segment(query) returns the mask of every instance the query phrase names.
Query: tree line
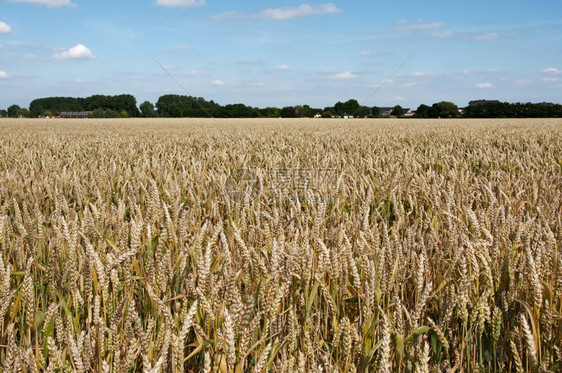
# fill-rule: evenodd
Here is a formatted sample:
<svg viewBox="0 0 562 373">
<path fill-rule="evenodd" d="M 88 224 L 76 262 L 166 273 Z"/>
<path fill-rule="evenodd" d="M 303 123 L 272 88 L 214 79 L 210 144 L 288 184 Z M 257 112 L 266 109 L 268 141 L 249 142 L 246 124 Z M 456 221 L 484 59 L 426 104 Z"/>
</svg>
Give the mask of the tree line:
<svg viewBox="0 0 562 373">
<path fill-rule="evenodd" d="M 34 117 L 57 116 L 64 112 L 89 112 L 89 117 L 96 118 L 140 117 L 200 117 L 233 118 L 275 118 L 279 117 L 290 118 L 321 116 L 325 118 L 351 116 L 361 118 L 376 118 L 388 114 L 395 117 L 404 116 L 404 110 L 399 104 L 389 110 L 375 106 L 370 107 L 360 104 L 356 99 L 350 99 L 344 102 L 339 101 L 332 106 L 321 108 L 317 108 L 306 105 L 287 106 L 282 108 L 272 107 L 260 108 L 245 105 L 241 103 L 221 105 L 212 100 L 208 101 L 201 97 L 172 94 L 167 94 L 160 97 L 155 104 L 145 100 L 138 107 L 135 97 L 129 94 L 113 95 L 94 95 L 86 98 L 66 97 L 51 97 L 35 99 L 30 104 L 28 109 L 13 105 L 4 110 L 0 110 L 0 117 Z M 562 117 L 562 105 L 546 103 L 529 103 L 485 102 L 459 109 L 453 102 L 441 101 L 430 106 L 422 104 L 417 108 L 413 117 L 422 118 L 515 118 L 538 117 Z"/>
</svg>

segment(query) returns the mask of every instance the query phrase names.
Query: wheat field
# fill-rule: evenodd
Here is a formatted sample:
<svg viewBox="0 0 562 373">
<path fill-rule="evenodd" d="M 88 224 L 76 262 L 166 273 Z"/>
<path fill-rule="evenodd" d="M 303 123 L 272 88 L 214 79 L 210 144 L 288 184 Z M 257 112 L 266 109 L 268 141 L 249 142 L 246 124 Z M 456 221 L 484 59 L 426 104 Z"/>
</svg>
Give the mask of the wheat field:
<svg viewBox="0 0 562 373">
<path fill-rule="evenodd" d="M 280 120 L 130 120 L 0 120 L 0 367 L 3 372 L 469 372 L 528 372 L 561 371 L 562 355 L 562 120 Z"/>
</svg>

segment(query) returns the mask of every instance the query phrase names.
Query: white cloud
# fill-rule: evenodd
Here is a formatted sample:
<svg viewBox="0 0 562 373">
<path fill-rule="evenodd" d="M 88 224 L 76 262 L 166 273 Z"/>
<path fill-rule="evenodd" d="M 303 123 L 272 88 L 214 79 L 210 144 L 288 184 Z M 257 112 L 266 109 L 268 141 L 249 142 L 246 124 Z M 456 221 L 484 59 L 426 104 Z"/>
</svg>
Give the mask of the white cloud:
<svg viewBox="0 0 562 373">
<path fill-rule="evenodd" d="M 419 85 L 417 83 L 413 82 L 410 82 L 403 84 L 403 87 L 408 87 L 406 88 L 417 86 L 415 85 Z"/>
<path fill-rule="evenodd" d="M 476 34 L 471 36 L 472 39 L 477 40 L 487 40 L 499 38 L 501 35 L 498 33 L 493 32 L 495 33 L 490 33 Z"/>
<path fill-rule="evenodd" d="M 215 80 L 211 81 L 211 84 L 217 86 L 221 86 L 225 85 L 225 82 L 220 80 Z"/>
<path fill-rule="evenodd" d="M 177 46 L 173 46 L 166 48 L 169 50 L 175 50 L 180 51 L 189 50 L 193 49 L 189 46 L 184 45 L 181 45 Z"/>
<path fill-rule="evenodd" d="M 0 21 L 0 34 L 7 34 L 11 32 L 12 30 L 11 26 L 10 26 L 6 23 L 2 21 Z"/>
<path fill-rule="evenodd" d="M 444 24 L 435 22 L 436 23 L 417 24 L 413 24 L 409 23 L 405 20 L 400 20 L 396 25 L 396 29 L 400 31 L 408 31 L 423 30 L 427 30 L 439 28 L 444 26 Z"/>
<path fill-rule="evenodd" d="M 396 96 L 394 99 L 398 101 L 404 100 L 404 97 L 400 96 Z"/>
<path fill-rule="evenodd" d="M 543 73 L 552 74 L 558 74 L 562 73 L 562 71 L 558 70 L 559 69 L 552 67 L 547 68 L 542 70 Z"/>
<path fill-rule="evenodd" d="M 206 5 L 206 1 L 204 0 L 157 0 L 156 3 L 157 5 L 165 7 L 178 7 L 185 8 L 189 7 L 202 6 Z"/>
<path fill-rule="evenodd" d="M 364 56 L 368 56 L 381 55 L 385 53 L 381 52 L 365 51 L 363 51 L 359 54 L 361 55 Z"/>
<path fill-rule="evenodd" d="M 412 75 L 415 77 L 433 77 L 441 75 L 442 74 L 430 72 L 414 72 Z"/>
<path fill-rule="evenodd" d="M 64 51 L 60 53 L 56 53 L 52 56 L 56 59 L 63 60 L 84 60 L 95 59 L 95 57 L 89 48 L 82 44 L 77 44 L 76 46 Z"/>
<path fill-rule="evenodd" d="M 20 58 L 20 60 L 28 62 L 34 62 L 42 60 L 36 55 L 31 53 L 28 53 L 24 55 Z"/>
<path fill-rule="evenodd" d="M 445 31 L 440 33 L 433 33 L 432 36 L 443 39 L 446 38 L 450 38 L 454 35 L 453 34 L 450 30 Z"/>
<path fill-rule="evenodd" d="M 76 4 L 73 3 L 69 0 L 9 0 L 7 1 L 14 2 L 23 2 L 32 3 L 40 5 L 44 5 L 48 7 L 61 7 L 65 6 L 72 7 L 76 7 Z"/>
<path fill-rule="evenodd" d="M 224 12 L 213 16 L 212 18 L 215 20 L 235 19 L 240 18 L 248 18 L 250 17 L 247 13 L 234 11 L 230 11 L 228 12 Z"/>
<path fill-rule="evenodd" d="M 302 4 L 297 7 L 287 7 L 267 9 L 257 13 L 251 14 L 240 12 L 227 12 L 221 13 L 213 17 L 215 20 L 221 20 L 235 18 L 254 18 L 270 20 L 284 20 L 293 19 L 306 16 L 315 15 L 334 14 L 342 11 L 332 3 L 327 3 L 325 4 L 316 5 Z"/>
<path fill-rule="evenodd" d="M 493 84 L 489 82 L 484 82 L 486 83 L 479 83 L 474 86 L 477 88 L 493 88 L 494 86 Z"/>
<path fill-rule="evenodd" d="M 181 72 L 176 75 L 191 77 L 201 75 L 201 73 L 199 71 L 195 70 L 191 70 L 186 72 Z"/>
<path fill-rule="evenodd" d="M 276 70 L 283 71 L 289 70 L 292 68 L 289 65 L 283 64 L 278 66 L 277 65 Z"/>
<path fill-rule="evenodd" d="M 315 15 L 332 14 L 339 13 L 341 10 L 331 3 L 319 5 L 314 6 L 314 5 L 303 4 L 296 8 L 290 7 L 286 7 L 274 9 L 267 9 L 257 14 L 258 18 L 281 20 L 290 19 L 305 16 L 311 15 Z"/>
<path fill-rule="evenodd" d="M 0 70 L 0 79 L 4 79 L 8 78 L 8 75 L 6 71 L 4 71 Z"/>
<path fill-rule="evenodd" d="M 540 80 L 546 83 L 557 82 L 560 80 L 560 79 L 556 77 L 545 77 Z"/>
<path fill-rule="evenodd" d="M 341 80 L 355 79 L 359 77 L 358 76 L 357 74 L 353 74 L 351 71 L 347 71 L 345 72 L 333 74 L 329 77 L 332 79 Z"/>
</svg>

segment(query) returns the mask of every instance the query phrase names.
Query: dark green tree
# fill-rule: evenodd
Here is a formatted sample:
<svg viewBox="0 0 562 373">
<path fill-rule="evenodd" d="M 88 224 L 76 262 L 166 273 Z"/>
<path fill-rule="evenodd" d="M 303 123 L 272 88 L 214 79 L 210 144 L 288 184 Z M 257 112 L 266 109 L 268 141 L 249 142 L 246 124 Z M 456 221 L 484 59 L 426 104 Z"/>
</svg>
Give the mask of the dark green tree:
<svg viewBox="0 0 562 373">
<path fill-rule="evenodd" d="M 280 116 L 284 118 L 293 118 L 297 117 L 295 110 L 295 108 L 291 106 L 286 106 L 288 107 L 283 107 L 280 111 Z"/>
<path fill-rule="evenodd" d="M 157 115 L 154 106 L 151 102 L 148 101 L 144 101 L 144 102 L 140 104 L 140 111 L 141 117 L 149 118 L 156 117 Z"/>
<path fill-rule="evenodd" d="M 392 116 L 400 117 L 404 115 L 404 111 L 402 107 L 400 105 L 396 105 L 393 109 L 391 113 Z"/>
<path fill-rule="evenodd" d="M 103 109 L 99 108 L 97 108 L 90 113 L 89 118 L 104 118 L 105 114 Z"/>
<path fill-rule="evenodd" d="M 121 115 L 118 111 L 110 109 L 109 109 L 105 111 L 104 116 L 106 118 L 120 118 L 121 116 Z"/>
<path fill-rule="evenodd" d="M 31 116 L 31 115 L 30 111 L 26 108 L 21 108 L 17 110 L 16 116 L 19 118 L 19 117 L 26 118 L 30 118 Z"/>
<path fill-rule="evenodd" d="M 380 112 L 380 108 L 377 106 L 373 106 L 371 109 L 370 116 L 373 118 L 377 118 L 381 116 Z"/>
<path fill-rule="evenodd" d="M 17 114 L 19 109 L 21 109 L 19 105 L 14 104 L 7 108 L 7 112 L 9 117 L 12 118 L 17 118 L 18 116 Z"/>
<path fill-rule="evenodd" d="M 445 101 L 442 101 L 438 103 L 439 109 L 439 117 L 446 118 L 455 118 L 459 116 L 458 106 L 454 104 L 455 103 Z"/>
<path fill-rule="evenodd" d="M 0 112 L 0 118 L 4 118 L 8 116 L 8 114 L 7 110 L 1 109 Z"/>
<path fill-rule="evenodd" d="M 336 115 L 340 117 L 344 115 L 345 111 L 345 104 L 339 101 L 334 105 L 334 109 L 333 111 Z"/>
<path fill-rule="evenodd" d="M 362 118 L 368 117 L 371 113 L 371 109 L 369 107 L 365 106 L 360 106 L 356 111 L 356 115 L 357 117 Z"/>
<path fill-rule="evenodd" d="M 431 109 L 428 105 L 422 104 L 421 105 L 420 104 L 416 110 L 416 112 L 415 117 L 420 118 L 429 118 L 430 110 Z"/>
<path fill-rule="evenodd" d="M 343 104 L 344 110 L 344 114 L 351 115 L 357 115 L 357 110 L 359 109 L 360 105 L 357 100 L 354 99 L 350 99 Z"/>
</svg>

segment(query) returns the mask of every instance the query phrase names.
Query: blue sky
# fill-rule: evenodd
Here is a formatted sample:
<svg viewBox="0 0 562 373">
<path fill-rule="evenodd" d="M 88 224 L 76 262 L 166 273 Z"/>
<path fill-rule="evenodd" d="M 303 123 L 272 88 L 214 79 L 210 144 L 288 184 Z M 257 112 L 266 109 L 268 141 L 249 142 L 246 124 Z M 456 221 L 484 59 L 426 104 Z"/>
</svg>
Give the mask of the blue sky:
<svg viewBox="0 0 562 373">
<path fill-rule="evenodd" d="M 151 55 L 173 75 L 190 94 L 225 104 L 240 102 L 257 107 L 308 104 L 314 107 L 326 107 L 353 97 L 365 105 L 413 107 L 446 99 L 464 107 L 469 100 L 482 98 L 516 102 L 562 102 L 562 4 L 561 0 L 427 1 L 346 1 L 318 2 L 284 1 L 154 0 L 97 1 L 65 0 L 0 0 L 0 109 L 15 103 L 25 107 L 35 98 L 54 96 L 85 97 L 94 94 L 134 94 L 139 104 L 146 99 L 154 103 L 164 93 L 186 94 L 153 60 Z M 383 87 L 379 86 L 395 72 Z"/>
</svg>

